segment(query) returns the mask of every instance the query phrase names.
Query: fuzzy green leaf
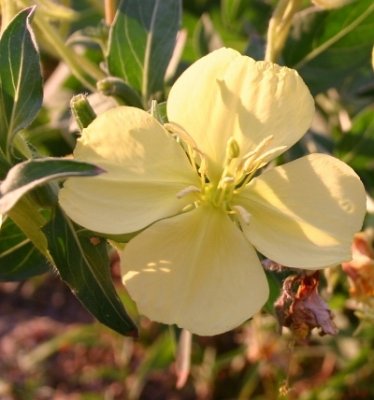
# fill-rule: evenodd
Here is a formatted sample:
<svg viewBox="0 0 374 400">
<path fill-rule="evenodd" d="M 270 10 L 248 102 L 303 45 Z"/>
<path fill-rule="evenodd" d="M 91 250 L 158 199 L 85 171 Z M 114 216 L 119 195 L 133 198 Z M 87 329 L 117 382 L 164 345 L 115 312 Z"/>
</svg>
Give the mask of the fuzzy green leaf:
<svg viewBox="0 0 374 400">
<path fill-rule="evenodd" d="M 68 285 L 76 296 L 89 311 L 102 323 L 121 334 L 135 336 L 138 329 L 128 315 L 114 289 L 109 270 L 109 262 L 105 240 L 97 238 L 94 240 L 76 228 L 70 220 L 57 208 L 51 221 L 44 230 L 48 239 L 49 249 L 55 265 L 62 278 Z"/>
<path fill-rule="evenodd" d="M 315 94 L 333 87 L 339 87 L 348 76 L 350 80 L 359 74 L 365 74 L 366 70 L 371 69 L 371 53 L 374 40 L 374 3 L 370 0 L 358 0 L 338 10 L 311 12 L 307 10 L 301 13 L 295 21 L 293 30 L 287 43 L 283 54 L 286 65 L 298 70 L 308 85 Z"/>
<path fill-rule="evenodd" d="M 78 161 L 58 158 L 43 158 L 26 161 L 18 164 L 11 168 L 5 179 L 0 185 L 0 213 L 3 214 L 10 210 L 23 195 L 38 186 L 52 180 L 65 178 L 75 176 L 94 176 L 105 171 L 93 165 Z"/>
<path fill-rule="evenodd" d="M 20 199 L 17 203 L 7 214 L 18 227 L 40 252 L 42 254 L 49 259 L 48 246 L 47 240 L 41 229 L 47 222 L 46 216 L 40 213 L 40 208 L 38 205 L 30 196 L 26 195 Z"/>
<path fill-rule="evenodd" d="M 181 11 L 181 0 L 126 0 L 121 3 L 110 32 L 109 41 L 108 68 L 112 75 L 123 79 L 140 94 L 146 106 L 152 95 L 163 90 L 165 73 L 175 45 L 176 35 L 180 25 Z"/>
<path fill-rule="evenodd" d="M 33 120 L 41 107 L 43 94 L 42 87 L 42 79 L 40 65 L 39 56 L 29 23 L 35 7 L 22 10 L 11 22 L 4 31 L 0 40 L 0 148 L 5 153 L 15 134 L 20 130 L 28 126 Z"/>
<path fill-rule="evenodd" d="M 49 269 L 47 258 L 43 257 L 33 244 L 13 221 L 8 217 L 1 226 L 0 235 L 0 281 L 10 281 L 23 280 L 42 273 L 47 272 Z"/>
</svg>

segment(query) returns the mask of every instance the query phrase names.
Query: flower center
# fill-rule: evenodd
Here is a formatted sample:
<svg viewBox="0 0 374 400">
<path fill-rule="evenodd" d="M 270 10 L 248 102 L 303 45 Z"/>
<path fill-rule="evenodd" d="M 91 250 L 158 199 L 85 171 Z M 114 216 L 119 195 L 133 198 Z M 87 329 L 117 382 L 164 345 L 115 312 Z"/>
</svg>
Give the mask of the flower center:
<svg viewBox="0 0 374 400">
<path fill-rule="evenodd" d="M 202 185 L 201 196 L 201 202 L 208 203 L 229 213 L 233 213 L 233 208 L 231 204 L 233 196 L 238 193 L 248 184 L 255 174 L 257 170 L 267 163 L 269 156 L 268 146 L 272 139 L 272 136 L 268 136 L 253 150 L 241 157 L 239 145 L 235 139 L 231 137 L 228 141 L 226 146 L 226 150 L 222 173 L 218 183 L 208 181 L 204 180 Z"/>
<path fill-rule="evenodd" d="M 230 211 L 230 204 L 235 190 L 234 179 L 230 177 L 226 177 L 226 179 L 221 179 L 218 185 L 213 183 L 208 183 L 203 185 L 200 196 L 201 203 L 209 203 L 215 207 L 220 208 L 225 211 Z"/>
<path fill-rule="evenodd" d="M 194 169 L 199 176 L 201 181 L 201 187 L 191 186 L 185 188 L 176 195 L 180 198 L 193 193 L 193 202 L 186 207 L 188 208 L 197 207 L 201 205 L 208 204 L 216 208 L 222 209 L 225 213 L 236 216 L 246 223 L 249 223 L 250 215 L 242 206 L 236 205 L 233 201 L 234 196 L 244 189 L 260 168 L 267 164 L 270 160 L 283 151 L 286 146 L 280 146 L 272 149 L 270 145 L 273 139 L 272 135 L 265 137 L 254 149 L 243 155 L 240 154 L 240 148 L 238 143 L 232 136 L 227 142 L 221 177 L 217 180 L 211 182 L 206 166 L 206 162 L 205 155 L 200 151 L 192 138 L 179 126 L 169 123 L 164 125 L 176 138 L 184 148 Z"/>
</svg>

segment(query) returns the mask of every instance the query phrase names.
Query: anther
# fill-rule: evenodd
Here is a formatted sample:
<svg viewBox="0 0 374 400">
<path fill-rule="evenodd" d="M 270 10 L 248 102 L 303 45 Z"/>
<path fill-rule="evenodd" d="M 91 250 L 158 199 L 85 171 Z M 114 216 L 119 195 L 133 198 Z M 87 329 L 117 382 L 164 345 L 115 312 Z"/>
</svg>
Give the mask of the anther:
<svg viewBox="0 0 374 400">
<path fill-rule="evenodd" d="M 222 178 L 221 181 L 222 183 L 226 183 L 225 184 L 234 182 L 235 179 L 231 176 L 226 176 Z"/>
<path fill-rule="evenodd" d="M 199 193 L 202 191 L 197 187 L 192 185 L 183 189 L 176 194 L 176 196 L 178 199 L 182 198 L 191 193 Z"/>
<path fill-rule="evenodd" d="M 226 151 L 226 159 L 228 162 L 232 160 L 233 158 L 237 158 L 239 156 L 240 152 L 240 148 L 238 143 L 237 140 L 232 137 L 230 137 L 227 142 Z"/>
<path fill-rule="evenodd" d="M 194 140 L 183 127 L 175 123 L 166 123 L 162 126 L 169 132 L 176 135 L 178 137 L 185 143 L 195 150 L 197 150 L 197 146 L 195 141 Z"/>
<path fill-rule="evenodd" d="M 243 207 L 239 205 L 236 205 L 231 208 L 236 212 L 246 225 L 249 225 L 251 217 L 251 214 Z"/>
</svg>

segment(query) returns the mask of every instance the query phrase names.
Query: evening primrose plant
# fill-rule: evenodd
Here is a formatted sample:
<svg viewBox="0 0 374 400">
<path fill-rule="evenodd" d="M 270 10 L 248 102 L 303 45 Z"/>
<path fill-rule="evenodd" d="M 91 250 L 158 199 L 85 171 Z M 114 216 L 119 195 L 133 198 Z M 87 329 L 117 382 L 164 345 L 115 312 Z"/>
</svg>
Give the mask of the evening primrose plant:
<svg viewBox="0 0 374 400">
<path fill-rule="evenodd" d="M 1 19 L 0 56 L 0 281 L 24 280 L 48 272 L 57 273 L 81 302 L 102 324 L 123 335 L 137 336 L 138 313 L 158 322 L 184 327 L 184 336 L 221 334 L 238 326 L 262 310 L 275 314 L 274 303 L 282 290 L 283 275 L 262 266 L 277 264 L 298 275 L 286 282 L 308 282 L 307 272 L 350 261 L 353 235 L 361 228 L 367 207 L 374 195 L 373 166 L 372 54 L 374 35 L 372 0 L 356 0 L 344 6 L 342 2 L 285 0 L 274 2 L 215 1 L 147 0 L 107 1 L 105 11 L 100 2 L 59 2 L 48 0 L 0 0 Z M 113 250 L 120 253 L 122 284 L 118 295 L 111 273 Z M 374 226 L 370 212 L 364 227 Z M 298 300 L 298 289 L 290 290 Z"/>
<path fill-rule="evenodd" d="M 361 227 L 366 208 L 364 187 L 355 172 L 343 162 L 326 154 L 311 154 L 281 166 L 270 165 L 271 161 L 288 149 L 304 135 L 314 115 L 314 102 L 307 87 L 296 71 L 270 62 L 257 62 L 231 49 L 224 48 L 213 52 L 197 61 L 180 76 L 171 89 L 167 102 L 168 123 L 163 125 L 147 112 L 133 107 L 117 107 L 99 115 L 82 133 L 74 153 L 74 159 L 99 166 L 106 172 L 93 178 L 69 178 L 58 196 L 60 204 L 69 217 L 80 225 L 105 235 L 118 235 L 143 230 L 129 242 L 121 253 L 121 265 L 124 284 L 137 305 L 139 312 L 156 321 L 177 325 L 199 335 L 214 335 L 233 329 L 261 309 L 268 297 L 268 283 L 257 252 L 283 265 L 295 268 L 318 269 L 351 259 L 351 244 L 353 236 Z"/>
</svg>

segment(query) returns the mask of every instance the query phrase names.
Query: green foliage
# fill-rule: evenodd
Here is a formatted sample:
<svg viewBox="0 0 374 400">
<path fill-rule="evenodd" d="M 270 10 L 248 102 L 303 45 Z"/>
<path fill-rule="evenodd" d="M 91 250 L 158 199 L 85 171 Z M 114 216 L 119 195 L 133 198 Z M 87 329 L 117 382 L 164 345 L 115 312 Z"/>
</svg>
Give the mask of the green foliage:
<svg viewBox="0 0 374 400">
<path fill-rule="evenodd" d="M 181 6 L 180 0 L 147 0 L 140 2 L 133 0 L 122 1 L 110 33 L 108 61 L 108 69 L 111 74 L 122 79 L 136 90 L 141 96 L 145 107 L 149 106 L 149 100 L 164 89 L 165 73 L 174 48 L 176 35 L 180 24 Z"/>
<path fill-rule="evenodd" d="M 28 196 L 23 196 L 18 202 L 7 214 L 8 216 L 21 230 L 33 244 L 38 251 L 47 258 L 49 258 L 48 246 L 47 239 L 41 229 L 47 221 L 47 218 L 41 214 L 39 207 L 33 199 Z"/>
<path fill-rule="evenodd" d="M 0 253 L 0 280 L 20 280 L 45 272 L 54 266 L 85 306 L 102 322 L 120 333 L 134 335 L 136 331 L 136 327 L 127 315 L 113 287 L 108 268 L 107 245 L 103 242 L 96 246 L 92 245 L 88 237 L 77 234 L 74 227 L 56 207 L 56 186 L 51 186 L 50 182 L 72 176 L 86 176 L 95 175 L 104 171 L 94 166 L 73 160 L 49 157 L 43 158 L 33 158 L 38 156 L 33 149 L 28 148 L 27 142 L 22 139 L 15 143 L 24 156 L 31 157 L 25 161 L 10 156 L 9 147 L 15 134 L 30 125 L 40 108 L 42 99 L 42 87 L 39 55 L 35 45 L 29 21 L 34 9 L 26 9 L 15 17 L 3 33 L 0 44 L 0 88 L 1 100 L 0 141 L 2 145 L 1 174 L 4 178 L 0 185 L 0 212 L 5 218 L 0 233 L 1 242 Z M 40 201 L 43 194 L 52 197 L 49 202 Z M 44 191 L 34 192 L 42 185 L 46 186 Z M 44 203 L 53 209 L 42 209 Z M 15 158 L 18 162 L 12 167 L 11 163 Z"/>
<path fill-rule="evenodd" d="M 29 8 L 19 13 L 4 31 L 0 40 L 0 148 L 5 156 L 15 134 L 30 124 L 33 120 L 41 107 L 42 99 L 42 81 L 39 57 L 35 42 L 29 26 L 30 19 L 34 11 L 34 8 Z"/>
<path fill-rule="evenodd" d="M 72 160 L 57 158 L 44 158 L 25 161 L 19 163 L 12 168 L 5 179 L 0 185 L 0 213 L 4 214 L 9 211 L 20 198 L 25 194 L 38 186 L 57 179 L 63 179 L 74 176 L 92 176 L 104 172 L 99 168 L 89 164 Z"/>
<path fill-rule="evenodd" d="M 330 11 L 312 10 L 306 10 L 297 17 L 289 40 L 284 50 L 283 54 L 286 65 L 298 70 L 314 94 L 324 91 L 332 87 L 338 88 L 347 80 L 351 81 L 365 73 L 365 69 L 371 68 L 371 55 L 374 39 L 374 3 L 370 0 L 358 0 L 340 9 Z"/>
<path fill-rule="evenodd" d="M 122 79 L 114 77 L 107 77 L 97 83 L 97 89 L 102 93 L 107 96 L 111 96 L 115 98 L 119 103 L 140 108 L 143 108 L 142 101 L 138 93 Z"/>
<path fill-rule="evenodd" d="M 336 145 L 336 155 L 355 169 L 358 173 L 372 196 L 374 196 L 374 111 L 374 107 L 368 107 L 353 118 L 351 129 L 347 132 L 341 133 L 341 136 Z"/>
<path fill-rule="evenodd" d="M 56 208 L 51 222 L 44 228 L 48 241 L 51 257 L 61 277 L 69 286 L 75 295 L 98 320 L 112 329 L 124 335 L 136 336 L 137 328 L 127 314 L 114 288 L 109 271 L 109 261 L 105 241 L 97 238 L 91 238 L 77 228 L 73 224 L 63 213 L 60 209 Z"/>
<path fill-rule="evenodd" d="M 8 217 L 1 227 L 0 236 L 0 281 L 6 281 L 23 280 L 42 273 L 47 272 L 50 268 L 47 260 L 36 248 L 30 240 L 10 218 Z"/>
</svg>

